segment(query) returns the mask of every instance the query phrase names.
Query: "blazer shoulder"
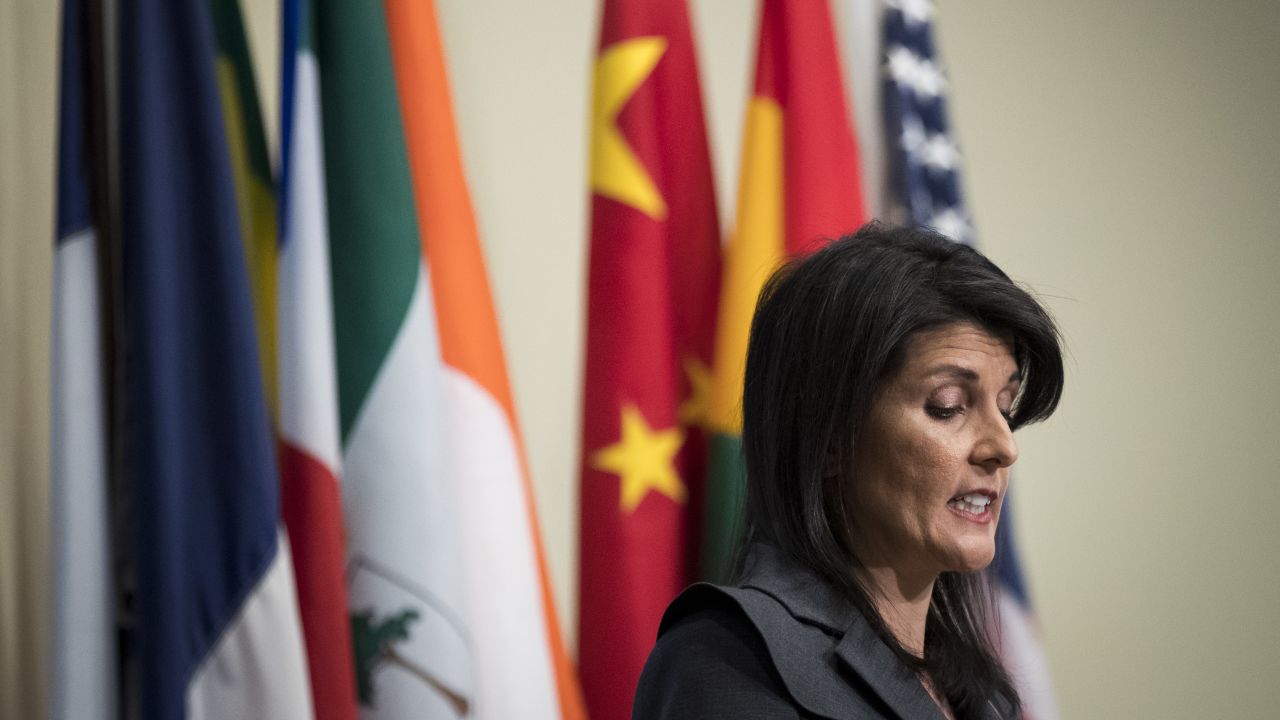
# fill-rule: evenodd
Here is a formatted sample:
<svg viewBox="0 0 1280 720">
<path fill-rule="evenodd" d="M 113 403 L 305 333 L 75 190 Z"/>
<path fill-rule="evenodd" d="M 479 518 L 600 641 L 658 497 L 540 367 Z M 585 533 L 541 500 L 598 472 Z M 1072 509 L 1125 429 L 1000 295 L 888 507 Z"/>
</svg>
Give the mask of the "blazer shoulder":
<svg viewBox="0 0 1280 720">
<path fill-rule="evenodd" d="M 685 591 L 668 609 L 663 619 L 657 641 L 644 668 L 637 688 L 633 709 L 633 720 L 675 720 L 685 718 L 737 718 L 752 719 L 810 717 L 797 709 L 779 675 L 757 630 L 748 617 L 729 595 L 718 592 L 710 585 Z"/>
<path fill-rule="evenodd" d="M 743 709 L 723 717 L 877 718 L 887 716 L 875 697 L 842 667 L 832 648 L 840 639 L 827 628 L 798 618 L 777 598 L 755 587 L 729 587 L 700 583 L 685 590 L 667 609 L 660 627 L 658 641 L 640 682 L 642 691 L 646 688 L 645 679 L 669 664 L 689 674 L 696 692 L 718 696 L 716 706 L 723 708 L 724 692 L 732 692 L 715 677 L 708 677 L 706 667 L 691 667 L 712 658 L 716 676 L 727 675 L 737 679 L 749 679 L 751 692 L 744 693 Z M 687 715 L 648 715 L 635 717 L 719 717 L 695 713 Z M 637 693 L 637 710 L 642 695 Z"/>
</svg>

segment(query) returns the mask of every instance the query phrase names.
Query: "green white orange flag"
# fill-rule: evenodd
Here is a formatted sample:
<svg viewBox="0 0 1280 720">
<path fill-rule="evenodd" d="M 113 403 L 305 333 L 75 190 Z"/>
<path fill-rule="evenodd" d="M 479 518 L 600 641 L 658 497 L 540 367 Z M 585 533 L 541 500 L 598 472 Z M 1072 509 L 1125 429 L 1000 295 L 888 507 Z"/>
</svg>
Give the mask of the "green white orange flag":
<svg viewBox="0 0 1280 720">
<path fill-rule="evenodd" d="M 421 252 L 408 159 L 394 76 L 386 18 L 380 3 L 317 0 L 315 22 L 316 52 L 320 73 L 341 444 L 342 488 L 348 555 L 347 569 L 358 696 L 364 718 L 451 717 L 468 713 L 474 698 L 474 677 L 458 547 L 457 505 L 450 479 L 443 374 L 430 281 Z"/>
<path fill-rule="evenodd" d="M 442 363 L 451 456 L 450 475 L 458 504 L 460 543 L 456 550 L 462 558 L 470 647 L 476 672 L 473 687 L 474 718 L 583 718 L 581 692 L 558 626 L 526 462 L 482 251 L 465 179 L 453 115 L 443 49 L 432 0 L 385 0 L 410 165 L 422 248 L 430 275 Z"/>
<path fill-rule="evenodd" d="M 495 318 L 457 146 L 433 5 L 421 2 L 351 3 L 340 0 L 318 0 L 315 27 L 321 86 L 345 515 L 357 694 L 363 718 L 476 717 L 581 718 L 576 684 L 556 626 Z"/>
<path fill-rule="evenodd" d="M 741 505 L 744 473 L 741 451 L 741 399 L 747 342 L 752 315 L 762 283 L 787 257 L 816 248 L 825 241 L 853 231 L 866 220 L 859 177 L 859 163 L 830 12 L 827 0 L 763 0 L 754 89 L 748 104 L 735 229 L 727 248 L 716 340 L 710 421 L 712 430 L 702 562 L 703 577 L 723 580 L 729 568 Z"/>
<path fill-rule="evenodd" d="M 584 693 L 592 720 L 629 719 L 634 689 L 666 604 L 694 577 L 706 450 L 704 430 L 719 271 L 720 242 L 698 76 L 685 0 L 606 0 L 594 77 L 590 179 L 592 202 L 581 485 L 581 563 L 579 656 Z"/>
</svg>

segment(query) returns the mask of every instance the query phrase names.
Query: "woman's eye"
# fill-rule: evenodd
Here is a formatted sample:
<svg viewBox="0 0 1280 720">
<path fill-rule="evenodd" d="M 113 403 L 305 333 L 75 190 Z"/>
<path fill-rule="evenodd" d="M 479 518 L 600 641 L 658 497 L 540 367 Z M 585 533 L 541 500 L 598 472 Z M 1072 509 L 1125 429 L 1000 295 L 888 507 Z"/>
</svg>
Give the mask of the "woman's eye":
<svg viewBox="0 0 1280 720">
<path fill-rule="evenodd" d="M 926 405 L 926 412 L 932 417 L 942 420 L 951 419 L 962 412 L 962 407 L 958 406 L 950 406 Z"/>
</svg>

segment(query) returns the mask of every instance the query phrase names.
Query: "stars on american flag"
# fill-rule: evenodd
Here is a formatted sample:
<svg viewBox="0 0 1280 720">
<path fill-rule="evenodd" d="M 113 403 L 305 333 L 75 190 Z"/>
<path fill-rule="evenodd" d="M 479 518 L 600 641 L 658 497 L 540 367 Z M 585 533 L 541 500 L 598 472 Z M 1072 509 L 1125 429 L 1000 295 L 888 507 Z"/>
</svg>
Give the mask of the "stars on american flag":
<svg viewBox="0 0 1280 720">
<path fill-rule="evenodd" d="M 901 131 L 899 135 L 899 143 L 902 150 L 912 157 L 917 157 L 928 141 L 928 135 L 923 123 L 918 116 L 914 115 L 902 118 Z"/>
<path fill-rule="evenodd" d="M 908 24 L 920 24 L 927 23 L 932 19 L 934 12 L 934 3 L 930 0 L 887 0 L 886 5 L 890 8 L 901 12 Z"/>
<path fill-rule="evenodd" d="M 959 148 L 946 133 L 929 133 L 924 124 L 916 116 L 904 120 L 899 140 L 901 148 L 907 155 L 911 162 L 920 164 L 933 171 L 940 173 L 952 172 L 959 167 L 961 158 Z"/>
<path fill-rule="evenodd" d="M 965 243 L 971 242 L 973 229 L 963 208 L 953 207 L 948 207 L 935 214 L 927 221 L 921 224 L 931 228 L 955 241 Z"/>
<path fill-rule="evenodd" d="M 946 79 L 942 72 L 932 60 L 921 56 L 911 47 L 899 45 L 889 47 L 887 53 L 887 71 L 894 81 L 900 85 L 911 88 L 916 94 L 923 98 L 935 98 L 943 94 L 946 88 Z"/>
<path fill-rule="evenodd" d="M 894 159 L 894 180 L 900 221 L 931 227 L 956 241 L 970 243 L 974 240 L 974 228 L 961 196 L 959 172 L 962 162 L 960 149 L 948 131 L 945 106 L 948 82 L 934 54 L 930 25 L 935 10 L 932 0 L 885 0 L 884 75 L 890 137 Z"/>
<path fill-rule="evenodd" d="M 931 169 L 943 172 L 950 172 L 958 168 L 960 156 L 958 148 L 952 140 L 944 133 L 937 133 L 930 136 L 926 142 L 921 152 L 921 158 L 925 165 Z"/>
</svg>

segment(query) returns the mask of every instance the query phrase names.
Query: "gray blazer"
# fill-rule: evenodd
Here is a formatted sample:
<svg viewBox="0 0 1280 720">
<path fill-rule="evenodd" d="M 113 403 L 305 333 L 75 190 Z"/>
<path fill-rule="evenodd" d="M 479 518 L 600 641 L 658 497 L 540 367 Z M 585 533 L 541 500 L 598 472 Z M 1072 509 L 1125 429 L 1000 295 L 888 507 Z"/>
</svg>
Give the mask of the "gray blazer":
<svg viewBox="0 0 1280 720">
<path fill-rule="evenodd" d="M 942 720 L 943 715 L 917 678 L 894 655 L 857 610 L 816 575 L 785 560 L 774 548 L 760 544 L 752 548 L 747 576 L 738 588 L 699 583 L 688 588 L 670 605 L 663 618 L 656 643 L 640 678 L 633 707 L 633 720 L 673 720 L 689 718 L 777 719 L 792 718 Z M 1005 710 L 991 706 L 984 720 L 1000 720 Z"/>
</svg>

